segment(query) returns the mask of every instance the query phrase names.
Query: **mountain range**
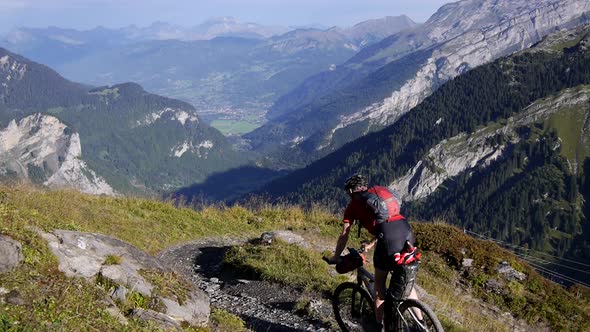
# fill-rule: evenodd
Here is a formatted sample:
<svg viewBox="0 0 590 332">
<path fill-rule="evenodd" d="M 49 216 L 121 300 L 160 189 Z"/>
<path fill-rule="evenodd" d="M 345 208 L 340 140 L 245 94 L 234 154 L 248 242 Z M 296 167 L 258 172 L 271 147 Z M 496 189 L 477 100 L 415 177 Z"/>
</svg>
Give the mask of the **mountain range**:
<svg viewBox="0 0 590 332">
<path fill-rule="evenodd" d="M 294 30 L 287 32 L 280 29 L 263 29 L 259 25 L 239 23 L 235 19 L 227 18 L 207 22 L 195 28 L 183 29 L 162 23 L 157 23 L 148 28 L 140 29 L 133 27 L 115 30 L 100 28 L 87 31 L 79 31 L 55 28 L 41 29 L 18 29 L 8 34 L 0 45 L 34 60 L 50 66 L 69 79 L 96 86 L 132 81 L 139 83 L 149 91 L 190 102 L 206 120 L 221 118 L 248 119 L 250 123 L 262 124 L 267 109 L 277 98 L 291 90 L 309 76 L 331 68 L 345 61 L 362 48 L 372 44 L 396 32 L 416 26 L 407 16 L 400 16 L 366 21 L 349 28 L 334 27 L 324 30 L 312 28 Z"/>
<path fill-rule="evenodd" d="M 273 105 L 269 122 L 260 128 L 245 135 L 255 150 L 262 150 L 281 165 L 289 164 L 301 166 L 329 153 L 347 142 L 396 122 L 400 117 L 422 101 L 445 82 L 476 67 L 534 44 L 549 33 L 590 21 L 590 5 L 587 1 L 567 0 L 509 1 L 466 0 L 442 6 L 425 24 L 398 33 L 362 50 L 342 65 L 307 79 L 303 84 L 281 98 Z"/>
<path fill-rule="evenodd" d="M 129 193 L 134 192 L 146 194 L 184 186 L 203 180 L 210 173 L 239 166 L 245 161 L 242 155 L 236 152 L 221 133 L 202 122 L 190 104 L 148 93 L 135 83 L 129 83 L 93 88 L 66 80 L 52 69 L 0 48 L 0 128 L 0 157 L 1 173 L 6 176 L 15 175 L 29 179 L 35 182 L 57 187 L 70 186 L 95 194 Z"/>
</svg>

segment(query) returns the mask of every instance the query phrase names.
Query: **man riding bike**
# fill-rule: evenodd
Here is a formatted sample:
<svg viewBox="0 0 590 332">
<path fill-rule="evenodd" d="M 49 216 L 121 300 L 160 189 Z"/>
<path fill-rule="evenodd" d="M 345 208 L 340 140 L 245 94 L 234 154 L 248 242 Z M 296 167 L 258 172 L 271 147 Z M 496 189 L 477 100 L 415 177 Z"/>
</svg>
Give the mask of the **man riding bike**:
<svg viewBox="0 0 590 332">
<path fill-rule="evenodd" d="M 338 263 L 341 259 L 341 254 L 346 246 L 353 222 L 357 220 L 374 237 L 369 243 L 364 245 L 365 250 L 370 250 L 376 245 L 373 261 L 375 269 L 375 314 L 377 322 L 383 324 L 383 303 L 385 299 L 386 281 L 388 272 L 393 270 L 395 266 L 395 254 L 402 252 L 407 240 L 412 246 L 415 241 L 414 235 L 408 222 L 399 212 L 399 206 L 401 202 L 390 188 L 378 186 L 368 188 L 368 182 L 365 176 L 355 173 L 344 182 L 344 188 L 349 195 L 351 199 L 344 213 L 342 231 L 338 239 L 334 254 L 328 261 Z M 414 287 L 407 298 L 418 299 Z"/>
</svg>

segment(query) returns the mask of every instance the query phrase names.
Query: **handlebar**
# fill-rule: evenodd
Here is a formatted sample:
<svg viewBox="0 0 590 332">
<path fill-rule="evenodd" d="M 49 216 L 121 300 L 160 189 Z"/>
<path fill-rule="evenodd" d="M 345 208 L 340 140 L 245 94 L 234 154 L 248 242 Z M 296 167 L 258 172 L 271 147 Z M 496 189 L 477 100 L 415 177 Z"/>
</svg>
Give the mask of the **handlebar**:
<svg viewBox="0 0 590 332">
<path fill-rule="evenodd" d="M 365 252 L 366 250 L 365 246 L 362 246 L 358 249 L 357 249 L 349 247 L 346 249 L 350 252 L 348 253 L 354 253 L 361 254 Z M 331 265 L 335 265 L 339 262 L 332 261 L 329 257 L 322 257 L 322 258 L 327 264 Z"/>
</svg>

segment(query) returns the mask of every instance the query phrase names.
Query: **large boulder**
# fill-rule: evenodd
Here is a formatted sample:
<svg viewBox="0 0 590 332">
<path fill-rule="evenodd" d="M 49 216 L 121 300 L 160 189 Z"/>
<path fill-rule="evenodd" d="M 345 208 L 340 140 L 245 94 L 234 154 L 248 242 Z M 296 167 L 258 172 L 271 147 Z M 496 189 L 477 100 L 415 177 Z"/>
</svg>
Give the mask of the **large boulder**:
<svg viewBox="0 0 590 332">
<path fill-rule="evenodd" d="M 165 272 L 169 271 L 163 262 L 131 245 L 113 237 L 99 234 L 60 230 L 56 230 L 51 233 L 40 232 L 42 237 L 47 241 L 50 248 L 59 261 L 59 270 L 71 277 L 78 277 L 93 278 L 99 276 L 107 279 L 118 285 L 111 294 L 114 299 L 120 301 L 125 298 L 128 290 L 138 292 L 149 297 L 157 297 L 160 302 L 164 304 L 166 315 L 180 321 L 185 321 L 192 325 L 204 325 L 208 320 L 210 309 L 209 298 L 204 292 L 198 289 L 192 289 L 188 295 L 188 299 L 179 304 L 177 300 L 163 297 L 154 292 L 154 287 L 139 271 L 144 270 Z M 113 261 L 109 263 L 109 258 L 117 257 Z"/>
<path fill-rule="evenodd" d="M 4 235 L 0 235 L 0 273 L 4 273 L 9 271 L 20 264 L 24 258 L 22 252 L 22 248 L 20 243 Z"/>
<path fill-rule="evenodd" d="M 137 272 L 141 269 L 158 270 L 164 270 L 163 265 L 155 258 L 129 244 L 115 238 L 99 234 L 62 230 L 56 230 L 52 233 L 42 233 L 43 238 L 47 240 L 50 248 L 59 261 L 59 270 L 71 277 L 94 277 L 100 275 L 126 287 L 139 292 L 147 296 L 151 296 L 152 285 L 148 282 Z M 108 256 L 116 256 L 121 258 L 120 263 L 111 265 L 104 264 Z"/>
</svg>

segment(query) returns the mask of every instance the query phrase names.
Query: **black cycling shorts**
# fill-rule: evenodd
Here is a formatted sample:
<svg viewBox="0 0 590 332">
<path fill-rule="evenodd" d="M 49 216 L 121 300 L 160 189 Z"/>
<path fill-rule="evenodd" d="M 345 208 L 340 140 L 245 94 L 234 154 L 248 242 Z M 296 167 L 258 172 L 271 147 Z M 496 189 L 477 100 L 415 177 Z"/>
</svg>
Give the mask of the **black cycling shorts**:
<svg viewBox="0 0 590 332">
<path fill-rule="evenodd" d="M 395 264 L 393 255 L 403 250 L 406 240 L 407 240 L 413 245 L 415 242 L 415 237 L 407 220 L 403 219 L 404 220 L 393 221 L 381 224 L 379 227 L 378 239 L 373 260 L 375 267 L 384 270 L 389 271 L 393 270 Z"/>
</svg>

